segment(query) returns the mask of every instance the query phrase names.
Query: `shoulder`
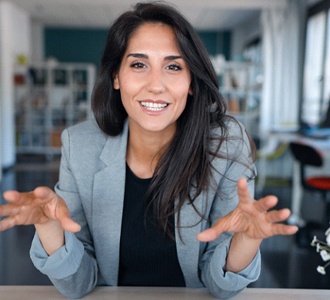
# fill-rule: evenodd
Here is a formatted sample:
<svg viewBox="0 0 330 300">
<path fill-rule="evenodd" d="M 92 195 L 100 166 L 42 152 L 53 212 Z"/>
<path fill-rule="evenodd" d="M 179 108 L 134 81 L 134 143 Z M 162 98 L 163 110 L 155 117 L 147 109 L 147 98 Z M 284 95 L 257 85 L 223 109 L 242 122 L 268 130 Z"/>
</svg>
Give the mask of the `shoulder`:
<svg viewBox="0 0 330 300">
<path fill-rule="evenodd" d="M 89 120 L 69 127 L 65 129 L 62 133 L 61 137 L 62 143 L 62 155 L 69 159 L 76 161 L 86 160 L 88 156 L 88 158 L 95 157 L 99 156 L 107 140 L 107 136 L 103 133 L 94 120 Z"/>
<path fill-rule="evenodd" d="M 213 128 L 211 134 L 211 143 L 212 149 L 214 147 L 222 152 L 226 153 L 227 155 L 231 153 L 234 156 L 235 152 L 238 157 L 241 151 L 245 151 L 250 152 L 251 150 L 251 140 L 243 124 L 234 118 L 230 117 L 225 119 L 223 127 L 219 126 Z"/>
<path fill-rule="evenodd" d="M 212 130 L 211 135 L 213 136 L 215 135 L 223 137 L 230 138 L 244 139 L 246 134 L 246 131 L 244 126 L 241 122 L 234 118 L 227 115 L 223 123 L 223 126 L 218 125 L 213 127 Z"/>
<path fill-rule="evenodd" d="M 86 137 L 93 136 L 97 138 L 106 138 L 106 136 L 101 130 L 94 119 L 90 120 L 88 120 L 77 124 L 70 127 L 64 130 L 65 133 L 70 135 L 70 137 L 79 137 L 82 139 Z"/>
<path fill-rule="evenodd" d="M 106 145 L 112 149 L 116 149 L 123 146 L 121 145 L 126 142 L 128 131 L 128 127 L 126 123 L 125 124 L 124 129 L 122 133 L 116 136 L 110 136 L 103 132 L 98 125 L 94 119 L 92 119 L 69 127 L 62 132 L 62 142 L 63 148 L 70 149 L 70 152 L 80 156 L 84 154 L 92 155 L 92 153 L 96 154 L 102 151 Z"/>
<path fill-rule="evenodd" d="M 242 123 L 232 118 L 228 118 L 225 122 L 224 128 L 216 128 L 212 139 L 211 140 L 212 165 L 219 170 L 230 170 L 235 173 L 243 173 L 243 169 L 250 173 L 250 170 L 253 174 L 255 171 L 254 165 L 255 157 L 255 148 L 254 144 Z"/>
</svg>

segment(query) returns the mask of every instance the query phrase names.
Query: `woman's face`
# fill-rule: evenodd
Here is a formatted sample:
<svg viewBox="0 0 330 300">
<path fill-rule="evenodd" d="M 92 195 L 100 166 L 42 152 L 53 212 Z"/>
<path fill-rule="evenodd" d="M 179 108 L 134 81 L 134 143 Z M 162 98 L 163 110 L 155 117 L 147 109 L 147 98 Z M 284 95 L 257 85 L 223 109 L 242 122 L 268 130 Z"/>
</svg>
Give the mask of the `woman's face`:
<svg viewBox="0 0 330 300">
<path fill-rule="evenodd" d="M 181 54 L 177 45 L 174 33 L 171 27 L 163 24 L 146 23 L 140 26 L 135 33 L 130 39 L 123 57 L 120 68 L 114 79 L 114 88 L 120 90 L 122 102 L 128 114 L 131 127 L 138 128 L 150 132 L 175 131 L 177 120 L 185 108 L 187 100 L 188 94 L 191 94 L 191 78 L 189 69 Z"/>
</svg>

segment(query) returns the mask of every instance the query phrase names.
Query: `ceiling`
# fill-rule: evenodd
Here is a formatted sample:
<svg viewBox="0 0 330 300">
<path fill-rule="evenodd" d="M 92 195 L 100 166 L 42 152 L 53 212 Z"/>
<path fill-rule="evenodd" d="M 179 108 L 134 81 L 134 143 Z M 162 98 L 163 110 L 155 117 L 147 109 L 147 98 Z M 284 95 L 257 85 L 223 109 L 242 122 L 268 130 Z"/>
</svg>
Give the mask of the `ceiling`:
<svg viewBox="0 0 330 300">
<path fill-rule="evenodd" d="M 16 4 L 16 5 L 30 14 L 33 20 L 48 26 L 83 27 L 108 27 L 119 14 L 128 9 L 138 1 L 126 0 L 26 0 L 10 0 L 8 1 Z M 172 0 L 180 11 L 183 13 L 196 29 L 201 30 L 229 30 L 250 19 L 257 18 L 261 9 L 269 7 L 276 7 L 285 5 L 286 0 L 185 0 Z"/>
</svg>

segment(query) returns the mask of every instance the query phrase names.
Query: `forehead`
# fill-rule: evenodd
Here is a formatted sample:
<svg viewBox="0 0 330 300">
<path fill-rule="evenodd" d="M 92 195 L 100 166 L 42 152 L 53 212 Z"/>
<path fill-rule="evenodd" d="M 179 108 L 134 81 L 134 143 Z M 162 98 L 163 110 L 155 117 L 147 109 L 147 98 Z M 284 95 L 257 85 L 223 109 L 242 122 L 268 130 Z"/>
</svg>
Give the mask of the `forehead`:
<svg viewBox="0 0 330 300">
<path fill-rule="evenodd" d="M 177 50 L 175 51 L 179 51 L 179 49 L 176 37 L 172 27 L 168 25 L 161 23 L 144 23 L 138 27 L 129 39 L 127 45 L 127 49 L 134 47 L 146 48 L 151 47 L 157 49 L 158 46 L 159 51 L 165 48 L 172 48 Z"/>
</svg>

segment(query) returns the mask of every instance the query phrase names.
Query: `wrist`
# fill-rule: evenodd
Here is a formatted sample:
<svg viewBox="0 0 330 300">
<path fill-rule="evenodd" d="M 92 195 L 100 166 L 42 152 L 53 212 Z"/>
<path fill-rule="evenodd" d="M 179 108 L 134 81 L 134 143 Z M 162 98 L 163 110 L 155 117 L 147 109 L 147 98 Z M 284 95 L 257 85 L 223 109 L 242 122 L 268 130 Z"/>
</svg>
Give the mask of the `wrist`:
<svg viewBox="0 0 330 300">
<path fill-rule="evenodd" d="M 245 243 L 254 244 L 260 246 L 260 245 L 263 240 L 264 239 L 258 238 L 254 238 L 244 232 L 237 232 L 236 234 L 235 232 L 233 239 L 234 237 L 240 240 Z"/>
<path fill-rule="evenodd" d="M 240 271 L 247 267 L 251 262 L 257 253 L 259 249 L 262 239 L 256 239 L 249 236 L 242 232 L 238 232 L 233 235 L 227 256 L 225 268 L 226 271 L 230 271 L 235 273 Z"/>
<path fill-rule="evenodd" d="M 64 235 L 64 231 L 59 221 L 55 220 L 51 220 L 47 222 L 42 224 L 35 224 L 35 228 L 38 235 L 40 241 L 44 249 L 47 253 L 49 255 L 53 254 L 56 251 L 63 246 L 65 242 Z"/>
</svg>

